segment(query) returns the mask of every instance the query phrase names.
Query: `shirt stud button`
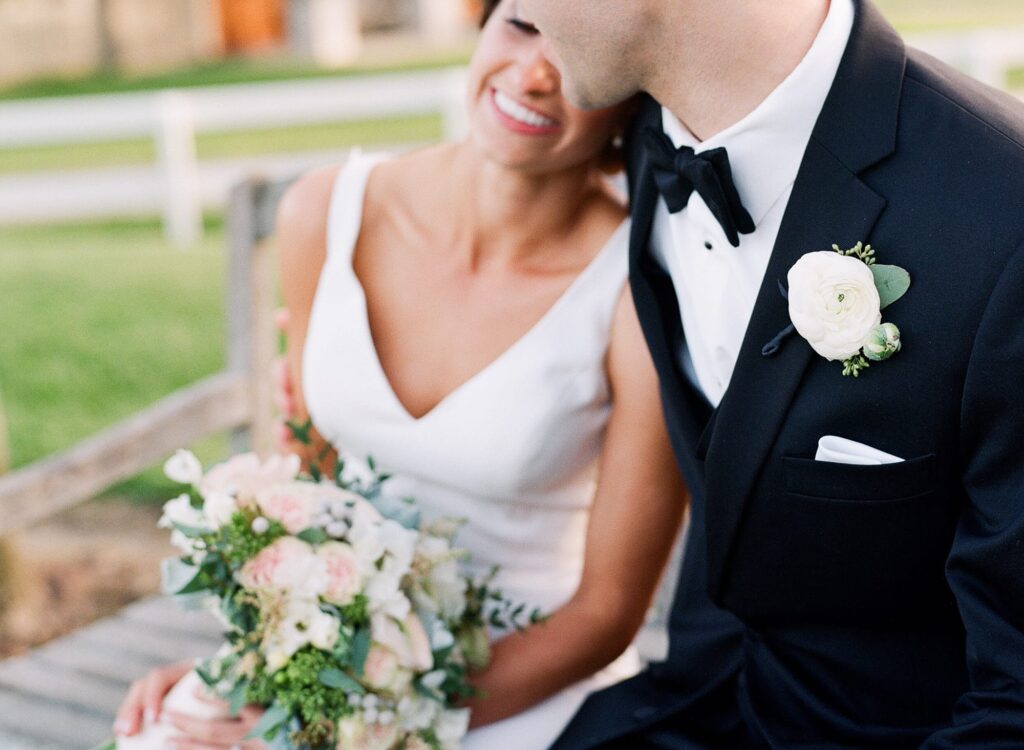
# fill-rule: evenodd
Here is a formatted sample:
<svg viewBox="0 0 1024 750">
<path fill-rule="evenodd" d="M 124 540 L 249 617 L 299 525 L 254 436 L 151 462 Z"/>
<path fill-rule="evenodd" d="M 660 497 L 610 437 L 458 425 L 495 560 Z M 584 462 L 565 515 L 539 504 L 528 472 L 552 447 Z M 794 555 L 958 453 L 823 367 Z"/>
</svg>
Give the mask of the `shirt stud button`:
<svg viewBox="0 0 1024 750">
<path fill-rule="evenodd" d="M 709 250 L 713 250 L 713 246 L 711 242 L 709 241 L 705 241 L 704 244 L 705 249 L 711 251 Z"/>
</svg>

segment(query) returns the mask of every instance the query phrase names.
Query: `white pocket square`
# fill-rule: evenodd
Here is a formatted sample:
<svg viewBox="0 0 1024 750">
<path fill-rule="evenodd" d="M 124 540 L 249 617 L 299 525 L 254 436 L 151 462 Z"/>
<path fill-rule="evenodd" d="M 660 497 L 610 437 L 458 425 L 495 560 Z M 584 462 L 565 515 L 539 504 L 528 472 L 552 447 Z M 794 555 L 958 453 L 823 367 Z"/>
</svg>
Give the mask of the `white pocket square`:
<svg viewBox="0 0 1024 750">
<path fill-rule="evenodd" d="M 904 459 L 852 440 L 827 434 L 819 439 L 815 460 L 836 463 L 862 465 L 878 465 L 902 462 Z"/>
</svg>

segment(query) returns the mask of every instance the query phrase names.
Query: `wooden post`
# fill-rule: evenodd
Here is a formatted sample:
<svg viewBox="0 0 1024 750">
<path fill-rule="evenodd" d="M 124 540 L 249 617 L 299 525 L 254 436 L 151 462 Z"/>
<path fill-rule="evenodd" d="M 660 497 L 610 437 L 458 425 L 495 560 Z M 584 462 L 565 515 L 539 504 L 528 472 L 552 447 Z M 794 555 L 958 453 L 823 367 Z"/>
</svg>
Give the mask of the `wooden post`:
<svg viewBox="0 0 1024 750">
<path fill-rule="evenodd" d="M 8 434 L 3 403 L 2 393 L 0 393 L 0 476 L 10 470 L 11 466 L 10 452 L 8 438 Z"/>
<path fill-rule="evenodd" d="M 273 314 L 276 304 L 276 277 L 273 254 L 267 238 L 271 231 L 278 193 L 273 185 L 260 178 L 254 178 L 237 185 L 230 195 L 228 221 L 229 243 L 228 304 L 228 371 L 246 375 L 249 381 L 252 421 L 250 426 L 233 434 L 232 449 L 237 451 L 249 449 L 265 455 L 273 448 L 274 414 L 271 367 L 277 350 Z"/>
<path fill-rule="evenodd" d="M 202 211 L 199 180 L 199 171 L 196 153 L 194 116 L 191 99 L 185 93 L 178 91 L 165 91 L 156 96 L 156 141 L 158 157 L 163 184 L 163 210 L 164 232 L 169 241 L 179 247 L 187 247 L 195 244 L 202 234 Z"/>
<path fill-rule="evenodd" d="M 292 51 L 327 67 L 338 67 L 349 64 L 358 58 L 363 43 L 361 17 L 357 0 L 293 0 L 288 4 L 289 22 L 289 41 Z"/>
</svg>

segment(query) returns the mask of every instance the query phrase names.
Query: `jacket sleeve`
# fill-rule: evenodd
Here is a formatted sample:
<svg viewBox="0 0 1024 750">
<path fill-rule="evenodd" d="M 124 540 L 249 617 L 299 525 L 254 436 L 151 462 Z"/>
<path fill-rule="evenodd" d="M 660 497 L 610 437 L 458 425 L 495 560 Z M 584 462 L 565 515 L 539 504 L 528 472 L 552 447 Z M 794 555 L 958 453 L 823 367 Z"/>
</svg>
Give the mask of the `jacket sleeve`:
<svg viewBox="0 0 1024 750">
<path fill-rule="evenodd" d="M 1024 244 L 1020 246 L 1001 274 L 981 320 L 967 370 L 961 412 L 961 440 L 962 478 L 968 501 L 960 519 L 945 571 L 965 625 L 969 689 L 956 701 L 950 725 L 928 738 L 921 747 L 933 750 L 960 748 L 1024 748 L 1024 382 Z"/>
</svg>

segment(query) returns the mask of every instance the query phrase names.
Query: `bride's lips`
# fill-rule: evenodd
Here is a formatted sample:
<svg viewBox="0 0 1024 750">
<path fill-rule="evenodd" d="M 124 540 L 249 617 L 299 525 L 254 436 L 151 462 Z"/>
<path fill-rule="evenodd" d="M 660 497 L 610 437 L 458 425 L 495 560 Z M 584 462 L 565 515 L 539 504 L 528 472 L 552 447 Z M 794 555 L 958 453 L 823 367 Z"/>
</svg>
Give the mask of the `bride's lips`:
<svg viewBox="0 0 1024 750">
<path fill-rule="evenodd" d="M 538 136 L 545 136 L 561 132 L 563 126 L 558 121 L 521 104 L 505 94 L 499 93 L 496 88 L 491 88 L 489 97 L 494 111 L 497 117 L 508 129 L 520 134 Z"/>
</svg>

